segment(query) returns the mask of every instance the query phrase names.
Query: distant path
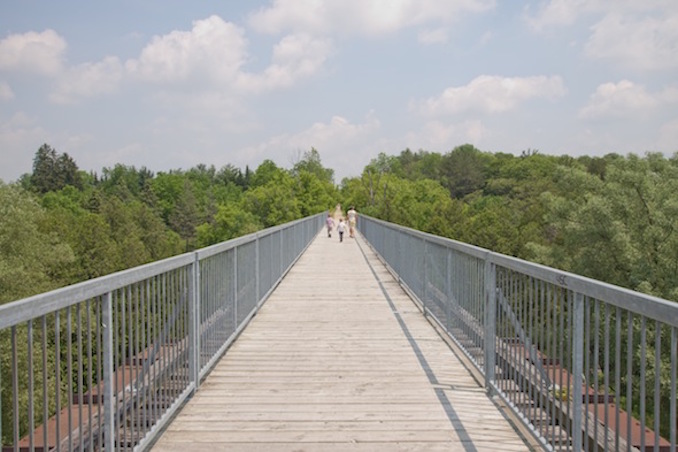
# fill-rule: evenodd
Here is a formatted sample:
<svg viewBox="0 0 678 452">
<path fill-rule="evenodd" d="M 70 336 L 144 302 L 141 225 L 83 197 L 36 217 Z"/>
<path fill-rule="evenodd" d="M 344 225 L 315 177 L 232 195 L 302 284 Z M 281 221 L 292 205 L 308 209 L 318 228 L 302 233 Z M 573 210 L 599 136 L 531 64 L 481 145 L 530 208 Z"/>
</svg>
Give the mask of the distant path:
<svg viewBox="0 0 678 452">
<path fill-rule="evenodd" d="M 343 215 L 340 204 L 337 204 L 335 208 L 334 212 L 332 216 L 336 223 L 341 217 L 342 219 Z"/>
</svg>

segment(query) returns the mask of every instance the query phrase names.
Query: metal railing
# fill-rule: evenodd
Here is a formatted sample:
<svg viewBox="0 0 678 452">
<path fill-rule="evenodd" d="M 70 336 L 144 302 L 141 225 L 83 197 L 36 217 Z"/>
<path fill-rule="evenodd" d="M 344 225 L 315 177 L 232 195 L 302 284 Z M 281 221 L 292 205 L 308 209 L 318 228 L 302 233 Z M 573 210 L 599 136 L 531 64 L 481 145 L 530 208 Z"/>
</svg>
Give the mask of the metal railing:
<svg viewBox="0 0 678 452">
<path fill-rule="evenodd" d="M 310 217 L 196 251 L 0 306 L 0 420 L 0 435 L 4 451 L 35 450 L 122 450 L 147 448 L 179 407 L 199 387 L 200 382 L 244 327 L 323 226 L 324 214 Z"/>
<path fill-rule="evenodd" d="M 488 391 L 502 399 L 547 450 L 633 450 L 676 451 L 676 397 L 678 304 L 454 241 L 362 216 L 358 225 L 361 233 L 399 281 L 420 304 L 424 313 L 443 328 L 483 375 Z"/>
</svg>

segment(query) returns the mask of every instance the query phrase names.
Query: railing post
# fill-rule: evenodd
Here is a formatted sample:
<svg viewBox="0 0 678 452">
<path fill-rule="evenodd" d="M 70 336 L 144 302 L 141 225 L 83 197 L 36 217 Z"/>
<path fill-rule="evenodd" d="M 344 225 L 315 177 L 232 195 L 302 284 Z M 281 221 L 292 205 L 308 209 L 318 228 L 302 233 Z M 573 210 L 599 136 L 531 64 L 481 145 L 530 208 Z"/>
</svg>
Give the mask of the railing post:
<svg viewBox="0 0 678 452">
<path fill-rule="evenodd" d="M 188 281 L 189 285 L 188 289 L 189 303 L 189 334 L 188 341 L 189 371 L 190 379 L 194 382 L 195 390 L 199 388 L 200 359 L 199 326 L 200 318 L 200 275 L 198 254 L 196 251 L 194 261 L 190 267 Z"/>
<path fill-rule="evenodd" d="M 239 292 L 238 279 L 238 249 L 237 245 L 234 249 L 233 261 L 233 265 L 234 295 L 233 301 L 234 305 L 233 314 L 233 319 L 234 323 L 233 326 L 235 332 L 238 327 L 238 306 L 239 302 L 238 297 Z"/>
<path fill-rule="evenodd" d="M 485 291 L 484 334 L 484 360 L 485 388 L 490 394 L 492 391 L 492 384 L 495 380 L 496 335 L 496 273 L 496 266 L 491 260 L 489 252 L 485 259 L 484 266 Z"/>
<path fill-rule="evenodd" d="M 445 315 L 446 317 L 445 326 L 449 334 L 451 334 L 452 325 L 452 313 L 451 306 L 453 301 L 452 290 L 452 252 L 448 247 L 447 251 L 446 268 L 445 290 L 446 298 Z"/>
<path fill-rule="evenodd" d="M 428 287 L 427 279 L 428 275 L 427 266 L 428 261 L 427 256 L 427 242 L 424 238 L 423 266 L 423 282 L 422 295 L 423 313 L 426 318 L 427 314 L 426 301 L 427 295 L 427 285 Z"/>
<path fill-rule="evenodd" d="M 103 432 L 104 450 L 110 452 L 115 451 L 115 420 L 116 402 L 114 398 L 114 383 L 113 354 L 114 350 L 113 339 L 113 325 L 112 294 L 109 292 L 103 296 L 102 303 L 102 323 L 103 373 L 104 386 L 103 390 L 104 408 L 104 419 Z"/>
<path fill-rule="evenodd" d="M 260 246 L 259 235 L 257 234 L 255 241 L 255 297 L 256 301 L 255 306 L 260 302 Z"/>
<path fill-rule="evenodd" d="M 580 293 L 574 293 L 574 300 L 573 325 L 572 331 L 573 337 L 573 377 L 572 400 L 573 412 L 571 430 L 571 434 L 573 450 L 582 450 L 582 411 L 583 407 L 582 400 L 583 370 L 584 348 L 584 323 L 585 305 L 584 296 Z"/>
</svg>

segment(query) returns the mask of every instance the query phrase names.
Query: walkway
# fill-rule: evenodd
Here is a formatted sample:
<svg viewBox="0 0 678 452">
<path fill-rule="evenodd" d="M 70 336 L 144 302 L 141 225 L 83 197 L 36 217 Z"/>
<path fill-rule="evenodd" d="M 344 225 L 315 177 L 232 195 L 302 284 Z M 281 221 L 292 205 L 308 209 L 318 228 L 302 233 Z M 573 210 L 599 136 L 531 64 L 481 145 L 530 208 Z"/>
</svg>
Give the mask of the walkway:
<svg viewBox="0 0 678 452">
<path fill-rule="evenodd" d="M 530 450 L 452 351 L 361 239 L 346 238 L 342 243 L 321 233 L 297 263 L 158 441 L 152 450 L 189 452 L 230 450 L 237 451 L 370 451 L 517 451 Z"/>
</svg>

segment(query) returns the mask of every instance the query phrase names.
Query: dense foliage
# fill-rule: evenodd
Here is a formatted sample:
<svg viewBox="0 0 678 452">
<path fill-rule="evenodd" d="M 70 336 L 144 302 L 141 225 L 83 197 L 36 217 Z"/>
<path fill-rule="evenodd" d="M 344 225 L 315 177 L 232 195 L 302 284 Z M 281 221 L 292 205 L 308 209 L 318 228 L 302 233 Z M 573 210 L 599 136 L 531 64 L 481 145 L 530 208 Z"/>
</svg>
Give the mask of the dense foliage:
<svg viewBox="0 0 678 452">
<path fill-rule="evenodd" d="M 181 253 L 332 208 L 338 202 L 357 206 L 359 211 L 386 220 L 676 301 L 678 296 L 678 158 L 649 153 L 644 156 L 610 154 L 603 157 L 546 156 L 530 149 L 519 155 L 483 152 L 470 145 L 462 145 L 447 153 L 404 150 L 398 155 L 381 154 L 367 165 L 360 176 L 344 179 L 337 188 L 332 170 L 323 167 L 318 151 L 312 148 L 290 169 L 281 168 L 271 161 L 264 161 L 256 170 L 199 165 L 191 169 L 156 173 L 119 164 L 103 170 L 101 175 L 79 171 L 73 159 L 44 144 L 35 154 L 33 171 L 14 184 L 0 184 L 0 303 Z"/>
<path fill-rule="evenodd" d="M 350 203 L 361 207 L 362 212 L 393 222 L 547 265 L 657 296 L 678 301 L 678 155 L 669 158 L 651 152 L 642 157 L 631 154 L 625 157 L 615 154 L 598 157 L 547 156 L 531 150 L 519 155 L 481 152 L 470 145 L 463 145 L 446 154 L 405 150 L 398 156 L 381 155 L 368 164 L 360 177 L 342 181 L 342 196 Z"/>
<path fill-rule="evenodd" d="M 227 165 L 219 170 L 202 165 L 186 170 L 154 173 L 146 168 L 139 169 L 121 164 L 103 170 L 101 176 L 80 171 L 71 156 L 60 154 L 45 143 L 35 154 L 32 174 L 25 174 L 16 184 L 0 184 L 0 304 L 181 253 L 329 209 L 337 203 L 338 190 L 333 181 L 333 171 L 323 167 L 316 149 L 307 152 L 290 170 L 277 167 L 272 161 L 265 161 L 254 171 L 240 169 Z"/>
</svg>

